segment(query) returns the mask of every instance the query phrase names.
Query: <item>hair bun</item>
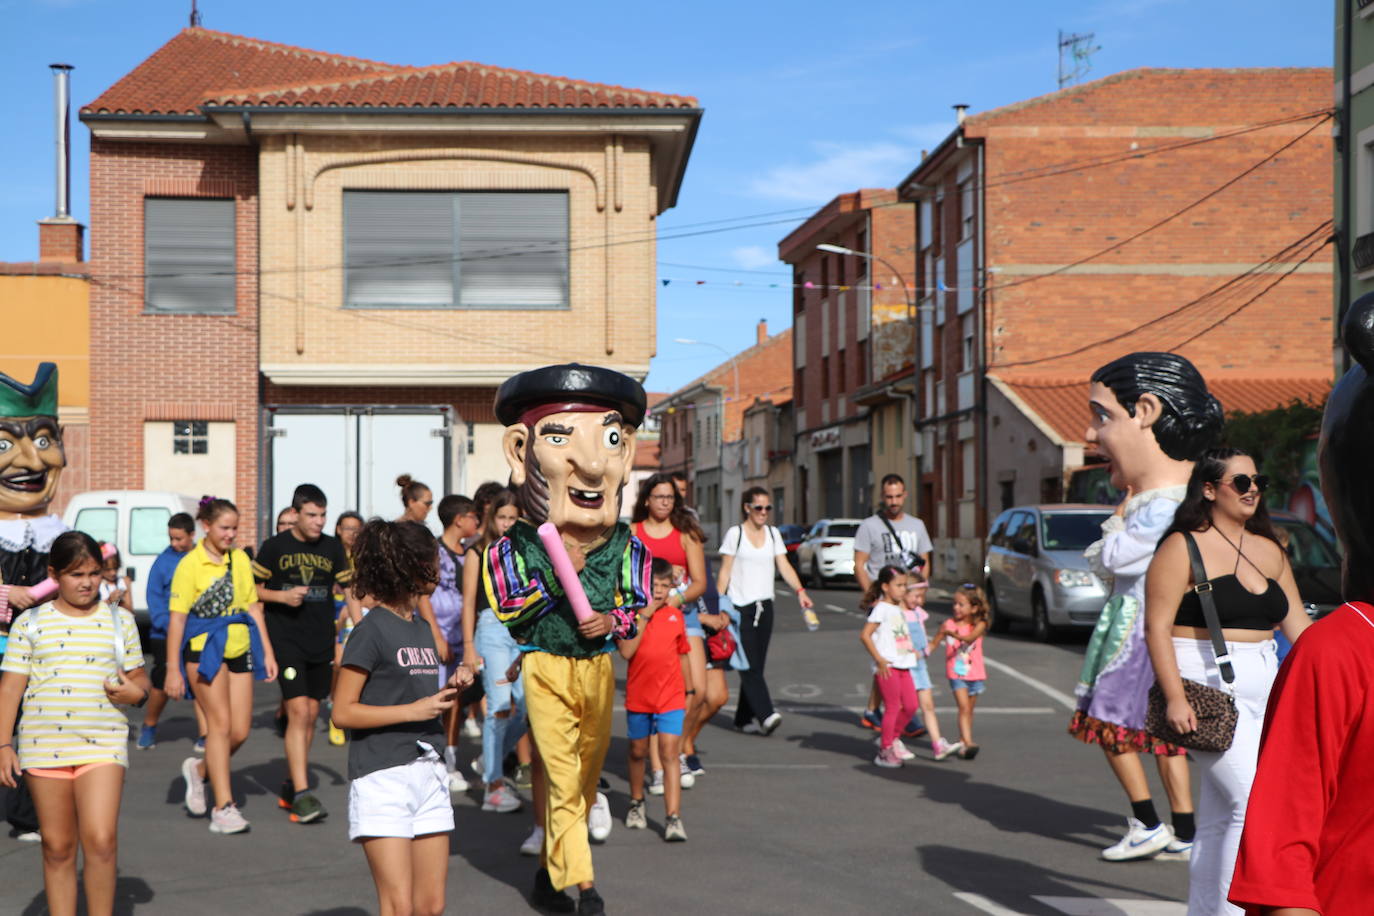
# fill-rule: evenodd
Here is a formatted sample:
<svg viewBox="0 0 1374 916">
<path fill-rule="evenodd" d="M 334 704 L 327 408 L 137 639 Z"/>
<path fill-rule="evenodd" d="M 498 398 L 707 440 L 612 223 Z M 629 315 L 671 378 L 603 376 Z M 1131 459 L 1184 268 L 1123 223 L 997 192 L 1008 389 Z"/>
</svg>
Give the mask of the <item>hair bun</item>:
<svg viewBox="0 0 1374 916">
<path fill-rule="evenodd" d="M 413 480 L 412 476 L 409 474 L 401 474 L 396 479 L 396 485 L 401 488 L 407 488 L 412 484 Z"/>
</svg>

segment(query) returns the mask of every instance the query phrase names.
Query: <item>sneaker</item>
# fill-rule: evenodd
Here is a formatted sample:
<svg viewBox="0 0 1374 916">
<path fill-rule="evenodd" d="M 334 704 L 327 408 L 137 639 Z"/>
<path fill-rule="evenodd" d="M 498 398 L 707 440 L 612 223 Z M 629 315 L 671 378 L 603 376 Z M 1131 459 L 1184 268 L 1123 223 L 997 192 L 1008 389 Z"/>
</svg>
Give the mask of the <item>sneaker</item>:
<svg viewBox="0 0 1374 916">
<path fill-rule="evenodd" d="M 519 796 L 503 783 L 494 789 L 488 792 L 485 796 L 482 806 L 483 811 L 502 813 L 509 813 L 517 811 L 522 807 L 522 802 Z"/>
<path fill-rule="evenodd" d="M 288 720 L 286 715 L 282 714 L 274 716 L 274 729 L 277 737 L 285 739 Z"/>
<path fill-rule="evenodd" d="M 781 716 L 776 711 L 761 722 L 763 734 L 770 735 L 777 729 L 781 722 Z"/>
<path fill-rule="evenodd" d="M 336 746 L 343 746 L 346 742 L 346 736 L 344 731 L 336 726 L 331 718 L 328 724 L 328 740 L 331 745 Z"/>
<path fill-rule="evenodd" d="M 193 752 L 195 755 L 203 757 L 205 753 L 205 736 L 202 735 L 198 737 L 193 746 Z"/>
<path fill-rule="evenodd" d="M 935 760 L 942 761 L 959 752 L 963 749 L 963 743 L 958 741 L 951 743 L 942 737 L 938 744 L 932 748 Z"/>
<path fill-rule="evenodd" d="M 927 735 L 927 730 L 920 718 L 919 712 L 907 725 L 902 731 L 902 737 L 912 739 L 918 739 Z"/>
<path fill-rule="evenodd" d="M 1158 861 L 1181 861 L 1186 862 L 1190 861 L 1194 843 L 1190 841 L 1183 841 L 1172 835 L 1169 844 L 1154 858 Z"/>
<path fill-rule="evenodd" d="M 181 771 L 186 783 L 184 805 L 187 811 L 191 816 L 198 817 L 204 816 L 207 812 L 207 807 L 204 782 L 199 773 L 200 760 L 195 757 L 185 758 L 181 767 Z"/>
<path fill-rule="evenodd" d="M 900 768 L 903 764 L 902 758 L 897 755 L 894 747 L 889 747 L 879 751 L 873 762 L 877 766 L 885 768 Z"/>
<path fill-rule="evenodd" d="M 604 916 L 606 911 L 604 901 L 595 888 L 590 888 L 581 891 L 577 906 L 577 916 Z"/>
<path fill-rule="evenodd" d="M 136 749 L 141 750 L 149 750 L 156 747 L 156 726 L 143 725 L 140 730 L 136 743 Z"/>
<path fill-rule="evenodd" d="M 751 721 L 738 728 L 743 734 L 760 735 L 765 734 L 763 729 L 756 721 Z"/>
<path fill-rule="evenodd" d="M 897 756 L 904 761 L 914 759 L 916 755 L 907 748 L 900 739 L 894 739 L 892 747 Z"/>
<path fill-rule="evenodd" d="M 533 777 L 532 776 L 532 764 L 524 763 L 526 764 L 518 764 L 511 779 L 512 782 L 517 789 L 528 790 L 532 788 Z"/>
<path fill-rule="evenodd" d="M 702 766 L 698 755 L 693 754 L 683 756 L 693 776 L 698 776 L 705 775 L 706 772 Z"/>
<path fill-rule="evenodd" d="M 1162 822 L 1152 828 L 1148 828 L 1140 821 L 1133 817 L 1127 817 L 1128 832 L 1118 843 L 1102 851 L 1101 858 L 1110 861 L 1127 861 L 1152 857 L 1166 848 L 1173 837 L 1171 828 Z"/>
<path fill-rule="evenodd" d="M 644 799 L 632 799 L 624 821 L 626 829 L 647 829 L 647 819 Z"/>
<path fill-rule="evenodd" d="M 304 824 L 320 820 L 327 816 L 327 812 L 323 805 L 311 794 L 309 792 L 297 794 L 291 807 L 290 821 Z"/>
<path fill-rule="evenodd" d="M 664 794 L 664 775 L 662 770 L 655 770 L 650 784 L 647 789 L 650 795 L 660 796 Z"/>
<path fill-rule="evenodd" d="M 467 718 L 462 727 L 462 731 L 463 735 L 470 738 L 477 739 L 482 736 L 482 729 L 475 718 Z"/>
<path fill-rule="evenodd" d="M 15 831 L 12 836 L 17 841 L 29 843 L 40 843 L 42 838 L 40 830 L 34 830 L 30 831 Z"/>
<path fill-rule="evenodd" d="M 687 762 L 685 756 L 680 755 L 680 785 L 683 790 L 690 789 L 694 786 L 695 780 L 694 772 Z"/>
<path fill-rule="evenodd" d="M 978 754 L 980 750 L 980 746 L 975 744 L 963 746 L 958 753 L 958 758 L 966 760 L 973 760 Z"/>
<path fill-rule="evenodd" d="M 234 834 L 247 831 L 250 825 L 234 804 L 230 803 L 221 808 L 215 808 L 211 813 L 210 832 L 220 834 Z"/>
<path fill-rule="evenodd" d="M 573 913 L 577 906 L 573 899 L 563 891 L 555 889 L 552 885 L 547 869 L 541 868 L 537 870 L 531 897 L 531 902 L 535 907 L 558 913 Z"/>
<path fill-rule="evenodd" d="M 535 826 L 527 837 L 518 848 L 521 855 L 530 856 L 538 856 L 542 850 L 544 838 L 544 832 L 543 828 L 539 826 Z"/>
<path fill-rule="evenodd" d="M 611 787 L 604 775 L 599 777 L 598 784 L 598 791 L 609 791 Z"/>
<path fill-rule="evenodd" d="M 278 808 L 285 810 L 291 810 L 296 797 L 296 793 L 293 781 L 288 778 L 281 785 L 278 795 Z"/>
<path fill-rule="evenodd" d="M 685 842 L 687 838 L 680 816 L 676 815 L 668 815 L 665 820 L 664 839 L 667 842 Z"/>
<path fill-rule="evenodd" d="M 588 815 L 588 825 L 589 835 L 592 840 L 598 842 L 604 842 L 610 835 L 612 828 L 612 818 L 608 799 L 603 793 L 597 792 L 596 800 Z"/>
<path fill-rule="evenodd" d="M 862 715 L 861 722 L 862 726 L 875 731 L 881 731 L 881 716 L 877 711 L 871 710 L 865 710 Z"/>
<path fill-rule="evenodd" d="M 454 770 L 447 773 L 447 782 L 450 795 L 460 795 L 467 792 L 470 788 L 470 784 L 460 771 Z"/>
</svg>

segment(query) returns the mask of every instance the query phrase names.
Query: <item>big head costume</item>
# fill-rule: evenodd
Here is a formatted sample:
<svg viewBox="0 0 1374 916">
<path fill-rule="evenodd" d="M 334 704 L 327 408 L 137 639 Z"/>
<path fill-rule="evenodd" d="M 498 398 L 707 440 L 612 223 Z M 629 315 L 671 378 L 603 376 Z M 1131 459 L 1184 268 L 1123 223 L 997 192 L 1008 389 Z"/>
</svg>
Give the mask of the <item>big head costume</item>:
<svg viewBox="0 0 1374 916">
<path fill-rule="evenodd" d="M 636 429 L 643 420 L 647 401 L 641 385 L 626 376 L 605 368 L 566 364 L 529 371 L 508 379 L 496 393 L 495 412 L 506 427 L 503 444 L 523 518 L 489 548 L 483 567 L 483 585 L 494 614 L 508 627 L 521 649 L 529 725 L 543 762 L 548 787 L 542 862 L 555 889 L 594 880 L 586 822 L 610 739 L 614 685 L 609 636 L 585 637 L 535 528 L 546 521 L 554 524 L 572 554 L 585 560 L 578 577 L 594 610 L 611 616 L 612 633 L 617 639 L 634 636 L 634 611 L 646 604 L 650 592 L 649 553 L 620 520 L 620 493 L 633 461 Z"/>
<path fill-rule="evenodd" d="M 1134 492 L 1121 514 L 1111 516 L 1102 524 L 1102 537 L 1085 552 L 1098 576 L 1112 583 L 1111 595 L 1091 637 L 1076 692 L 1080 702 L 1068 730 L 1077 738 L 1117 753 L 1130 752 L 1182 753 L 1180 749 L 1149 737 L 1143 729 L 1148 690 L 1155 679 L 1144 637 L 1143 603 L 1146 573 L 1158 542 L 1171 523 L 1187 488 L 1184 484 L 1142 490 L 1142 483 L 1159 477 L 1161 469 L 1173 469 L 1186 482 L 1188 467 L 1219 435 L 1223 419 L 1221 405 L 1208 391 L 1201 375 L 1186 358 L 1166 353 L 1140 352 L 1123 356 L 1093 373 L 1093 411 L 1101 417 L 1110 412 L 1116 419 L 1099 425 L 1098 447 L 1112 463 L 1112 482 Z"/>
</svg>

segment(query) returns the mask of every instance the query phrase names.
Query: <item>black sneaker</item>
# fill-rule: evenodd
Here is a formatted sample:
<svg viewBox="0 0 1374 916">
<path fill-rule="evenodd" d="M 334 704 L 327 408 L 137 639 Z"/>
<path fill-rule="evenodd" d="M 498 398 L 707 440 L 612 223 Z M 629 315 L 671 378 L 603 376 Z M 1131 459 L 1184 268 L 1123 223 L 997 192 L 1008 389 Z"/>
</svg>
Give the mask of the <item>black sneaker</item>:
<svg viewBox="0 0 1374 916">
<path fill-rule="evenodd" d="M 278 808 L 290 811 L 294 803 L 296 794 L 293 781 L 289 777 L 281 785 L 278 796 Z"/>
<path fill-rule="evenodd" d="M 533 890 L 531 894 L 531 902 L 535 907 L 557 913 L 572 913 L 577 907 L 575 901 L 565 892 L 555 889 L 552 885 L 547 869 L 541 867 L 536 873 Z"/>
<path fill-rule="evenodd" d="M 958 752 L 958 758 L 966 760 L 972 760 L 977 756 L 981 746 L 976 745 L 966 745 L 962 750 Z"/>
<path fill-rule="evenodd" d="M 288 720 L 286 715 L 278 715 L 274 717 L 274 730 L 279 738 L 285 738 Z"/>
<path fill-rule="evenodd" d="M 582 891 L 577 906 L 578 916 L 604 916 L 606 911 L 603 899 L 593 887 Z"/>
<path fill-rule="evenodd" d="M 603 776 L 599 778 L 598 785 L 598 790 L 605 792 L 610 790 L 610 785 L 607 779 Z"/>
</svg>

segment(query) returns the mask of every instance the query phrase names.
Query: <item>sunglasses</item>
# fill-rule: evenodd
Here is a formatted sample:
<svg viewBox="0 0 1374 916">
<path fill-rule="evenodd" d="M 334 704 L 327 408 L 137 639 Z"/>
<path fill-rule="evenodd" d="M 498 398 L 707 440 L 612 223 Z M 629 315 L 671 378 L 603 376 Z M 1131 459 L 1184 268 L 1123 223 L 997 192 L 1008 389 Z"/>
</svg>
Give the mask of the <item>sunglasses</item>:
<svg viewBox="0 0 1374 916">
<path fill-rule="evenodd" d="M 1231 478 L 1230 483 L 1239 494 L 1244 495 L 1249 493 L 1252 485 L 1261 493 L 1265 492 L 1270 483 L 1268 476 L 1264 475 L 1252 476 L 1238 473 Z"/>
<path fill-rule="evenodd" d="M 772 510 L 772 506 L 768 505 L 751 505 L 747 507 L 752 511 L 765 512 L 769 512 Z"/>
</svg>

